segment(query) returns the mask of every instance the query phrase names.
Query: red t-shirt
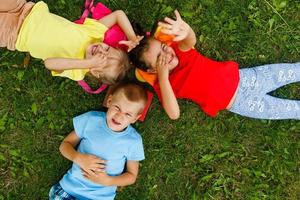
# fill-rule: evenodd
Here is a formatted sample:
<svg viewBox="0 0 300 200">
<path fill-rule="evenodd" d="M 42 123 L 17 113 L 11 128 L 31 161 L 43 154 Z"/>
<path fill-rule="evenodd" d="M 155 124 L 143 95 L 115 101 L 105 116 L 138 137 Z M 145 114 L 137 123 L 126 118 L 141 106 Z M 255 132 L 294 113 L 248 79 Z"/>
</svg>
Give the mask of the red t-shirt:
<svg viewBox="0 0 300 200">
<path fill-rule="evenodd" d="M 176 43 L 171 45 L 174 50 L 179 60 L 178 66 L 170 73 L 169 78 L 170 83 L 177 98 L 182 98 L 189 99 L 198 104 L 203 111 L 212 117 L 216 116 L 219 111 L 224 109 L 227 107 L 237 88 L 239 80 L 239 76 L 238 63 L 231 61 L 223 62 L 219 62 L 206 58 L 194 49 L 184 52 L 180 51 Z M 159 83 L 155 82 L 154 88 L 160 100 L 161 98 Z"/>
</svg>

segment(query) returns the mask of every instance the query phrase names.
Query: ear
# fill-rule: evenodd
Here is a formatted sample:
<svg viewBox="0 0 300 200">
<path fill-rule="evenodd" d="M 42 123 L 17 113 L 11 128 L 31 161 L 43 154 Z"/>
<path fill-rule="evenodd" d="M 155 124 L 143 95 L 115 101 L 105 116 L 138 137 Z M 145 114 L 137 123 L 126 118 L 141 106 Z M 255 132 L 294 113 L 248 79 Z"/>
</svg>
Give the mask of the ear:
<svg viewBox="0 0 300 200">
<path fill-rule="evenodd" d="M 92 75 L 93 76 L 97 78 L 98 78 L 102 77 L 99 75 L 101 75 L 101 71 L 95 68 L 90 68 L 89 71 Z"/>
<path fill-rule="evenodd" d="M 142 115 L 143 114 L 138 114 L 140 115 L 137 115 L 135 119 L 131 122 L 131 124 L 135 123 Z"/>
<path fill-rule="evenodd" d="M 154 74 L 158 73 L 157 72 L 156 69 L 147 69 L 147 73 Z"/>
<path fill-rule="evenodd" d="M 110 94 L 107 99 L 106 106 L 106 107 L 110 107 L 110 106 L 112 102 L 112 97 L 114 97 Z"/>
</svg>

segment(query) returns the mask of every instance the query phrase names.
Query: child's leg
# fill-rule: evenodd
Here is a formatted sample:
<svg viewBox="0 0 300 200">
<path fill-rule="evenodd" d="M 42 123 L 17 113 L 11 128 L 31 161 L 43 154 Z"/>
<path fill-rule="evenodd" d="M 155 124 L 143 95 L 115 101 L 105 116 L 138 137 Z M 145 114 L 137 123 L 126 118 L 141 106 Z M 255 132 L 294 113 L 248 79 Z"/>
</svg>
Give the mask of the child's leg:
<svg viewBox="0 0 300 200">
<path fill-rule="evenodd" d="M 55 183 L 55 185 L 51 187 L 49 194 L 49 200 L 75 200 L 75 197 L 74 197 L 70 195 L 62 189 L 62 188 L 58 182 L 56 185 Z"/>
<path fill-rule="evenodd" d="M 25 18 L 30 11 L 34 4 L 33 2 L 28 2 L 25 0 L 0 0 L 1 1 L 0 6 L 0 47 L 6 47 L 11 50 L 15 50 L 15 42 L 16 42 L 19 30 Z"/>
<path fill-rule="evenodd" d="M 241 69 L 240 72 L 240 82 L 237 96 L 235 101 L 230 111 L 237 113 L 241 115 L 254 118 L 267 119 L 300 119 L 300 101 L 297 101 L 282 99 L 270 96 L 268 93 L 280 87 L 290 83 L 300 81 L 300 63 L 295 63 L 291 64 L 276 64 L 260 66 L 260 67 Z"/>
<path fill-rule="evenodd" d="M 26 2 L 26 0 L 1 0 L 0 9 L 0 13 L 9 12 L 10 12 L 16 9 L 21 6 L 23 6 Z"/>
<path fill-rule="evenodd" d="M 252 68 L 254 70 L 255 70 L 264 85 L 264 90 L 267 94 L 268 93 L 278 88 L 288 84 L 291 83 L 295 82 L 300 81 L 300 62 L 296 63 L 282 63 L 265 65 Z"/>
</svg>

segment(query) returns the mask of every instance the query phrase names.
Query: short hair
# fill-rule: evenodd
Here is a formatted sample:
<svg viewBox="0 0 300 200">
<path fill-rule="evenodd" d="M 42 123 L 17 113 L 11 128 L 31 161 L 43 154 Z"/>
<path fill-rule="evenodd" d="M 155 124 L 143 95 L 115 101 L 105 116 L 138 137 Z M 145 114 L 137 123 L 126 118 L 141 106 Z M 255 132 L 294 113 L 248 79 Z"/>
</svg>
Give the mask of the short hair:
<svg viewBox="0 0 300 200">
<path fill-rule="evenodd" d="M 117 77 L 106 77 L 104 76 L 100 78 L 100 81 L 103 83 L 111 85 L 115 84 L 119 82 L 124 79 L 124 78 L 131 67 L 127 53 L 120 49 L 117 49 L 120 55 L 117 63 L 116 70 L 118 70 L 119 73 Z M 111 66 L 106 66 L 109 67 Z"/>
<path fill-rule="evenodd" d="M 148 100 L 147 95 L 146 89 L 142 86 L 136 83 L 132 82 L 128 82 L 124 83 L 124 82 L 116 85 L 112 88 L 111 95 L 114 95 L 119 93 L 123 93 L 127 99 L 128 100 L 132 102 L 140 102 L 142 103 L 142 107 L 140 112 L 142 112 Z"/>
</svg>

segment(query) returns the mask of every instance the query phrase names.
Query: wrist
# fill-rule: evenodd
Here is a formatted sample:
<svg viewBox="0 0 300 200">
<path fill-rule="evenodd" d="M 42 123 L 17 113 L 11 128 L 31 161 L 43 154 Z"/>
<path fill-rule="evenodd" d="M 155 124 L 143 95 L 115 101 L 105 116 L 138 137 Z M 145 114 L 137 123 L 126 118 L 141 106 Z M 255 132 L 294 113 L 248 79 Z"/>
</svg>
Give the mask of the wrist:
<svg viewBox="0 0 300 200">
<path fill-rule="evenodd" d="M 83 65 L 87 67 L 85 68 L 93 68 L 94 64 L 94 60 L 92 56 L 91 58 L 88 58 L 84 59 L 85 65 Z"/>
<path fill-rule="evenodd" d="M 78 152 L 76 152 L 73 158 L 72 162 L 73 162 L 79 165 L 80 167 L 81 165 L 80 166 L 81 161 L 81 156 L 82 154 Z"/>
<path fill-rule="evenodd" d="M 105 183 L 106 186 L 115 186 L 114 183 L 114 181 L 112 180 L 114 180 L 112 176 L 107 175 Z"/>
<path fill-rule="evenodd" d="M 158 77 L 159 83 L 164 83 L 169 82 L 169 79 L 168 74 L 159 74 Z"/>
</svg>

